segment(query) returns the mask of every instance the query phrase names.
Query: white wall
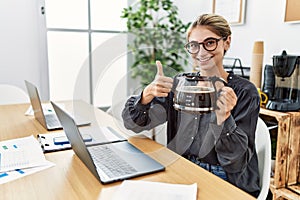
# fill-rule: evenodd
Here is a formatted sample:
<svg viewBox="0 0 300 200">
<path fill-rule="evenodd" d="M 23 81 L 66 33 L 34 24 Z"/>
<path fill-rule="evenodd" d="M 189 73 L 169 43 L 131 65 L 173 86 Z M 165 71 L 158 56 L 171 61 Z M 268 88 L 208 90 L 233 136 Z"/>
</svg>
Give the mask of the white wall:
<svg viewBox="0 0 300 200">
<path fill-rule="evenodd" d="M 44 15 L 41 15 L 40 8 L 43 4 L 44 0 L 29 0 L 25 1 L 11 0 L 8 1 L 0 0 L 0 25 L 1 29 L 0 34 L 0 84 L 7 84 L 17 86 L 25 91 L 24 78 L 32 82 L 37 85 L 43 99 L 49 99 L 48 78 L 47 53 L 46 48 L 46 29 Z"/>
<path fill-rule="evenodd" d="M 26 79 L 30 80 L 36 84 L 40 90 L 43 99 L 49 98 L 48 62 L 47 58 L 46 41 L 46 34 L 43 26 L 45 26 L 45 19 L 40 13 L 40 5 L 45 3 L 39 0 L 19 1 L 15 0 L 5 1 L 0 1 L 0 25 L 1 29 L 0 34 L 0 83 L 8 83 L 25 89 L 23 80 Z M 231 48 L 228 52 L 227 56 L 241 58 L 243 65 L 247 66 L 251 65 L 252 48 L 255 41 L 260 40 L 264 41 L 265 47 L 264 64 L 271 64 L 271 56 L 280 54 L 284 48 L 289 54 L 300 55 L 300 40 L 299 36 L 300 32 L 300 23 L 296 24 L 283 23 L 285 8 L 285 0 L 247 0 L 246 5 L 245 25 L 232 26 L 232 44 Z M 192 21 L 201 14 L 212 11 L 212 0 L 190 0 L 186 1 L 178 0 L 174 0 L 179 9 L 180 16 L 185 22 Z"/>
<path fill-rule="evenodd" d="M 227 53 L 227 57 L 237 57 L 241 59 L 244 66 L 250 66 L 251 64 L 253 45 L 255 41 L 264 41 L 264 64 L 272 64 L 272 56 L 281 54 L 282 50 L 287 50 L 287 53 L 293 55 L 300 55 L 300 23 L 296 24 L 284 23 L 285 7 L 285 0 L 246 0 L 245 24 L 241 25 L 232 26 L 232 44 L 230 49 Z M 212 0 L 192 0 L 186 1 L 174 0 L 179 9 L 180 17 L 186 22 L 195 20 L 200 14 L 212 12 Z"/>
</svg>

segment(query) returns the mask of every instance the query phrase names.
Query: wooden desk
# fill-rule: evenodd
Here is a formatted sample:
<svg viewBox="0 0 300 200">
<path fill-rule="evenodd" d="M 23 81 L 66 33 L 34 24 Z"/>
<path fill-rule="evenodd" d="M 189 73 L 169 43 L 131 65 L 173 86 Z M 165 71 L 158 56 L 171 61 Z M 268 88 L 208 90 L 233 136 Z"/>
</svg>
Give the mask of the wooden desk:
<svg viewBox="0 0 300 200">
<path fill-rule="evenodd" d="M 121 182 L 118 182 L 106 185 L 102 185 L 90 172 L 74 153 L 71 149 L 70 150 L 45 154 L 48 161 L 55 162 L 55 166 L 45 170 L 2 185 L 0 187 L 0 199 L 10 200 L 11 199 L 47 199 L 51 200 L 64 199 L 87 199 L 91 200 L 96 199 L 110 199 L 113 193 Z M 135 138 L 130 138 L 130 142 L 147 153 L 166 166 L 165 171 L 139 177 L 132 180 L 142 180 L 182 184 L 191 184 L 196 182 L 198 186 L 197 198 L 207 200 L 221 199 L 224 200 L 241 199 L 245 200 L 254 198 L 243 191 L 201 168 L 150 139 L 133 137 Z M 0 141 L 5 140 L 32 135 L 36 136 L 37 134 L 48 132 L 31 116 L 25 116 L 24 114 L 29 105 L 24 103 L 23 105 L 14 105 L 0 106 Z M 88 115 L 91 111 L 95 114 L 97 122 L 101 125 L 109 125 L 117 129 L 115 121 L 107 114 L 90 106 L 89 109 L 84 109 Z M 95 121 L 93 121 L 91 126 L 96 126 Z"/>
</svg>

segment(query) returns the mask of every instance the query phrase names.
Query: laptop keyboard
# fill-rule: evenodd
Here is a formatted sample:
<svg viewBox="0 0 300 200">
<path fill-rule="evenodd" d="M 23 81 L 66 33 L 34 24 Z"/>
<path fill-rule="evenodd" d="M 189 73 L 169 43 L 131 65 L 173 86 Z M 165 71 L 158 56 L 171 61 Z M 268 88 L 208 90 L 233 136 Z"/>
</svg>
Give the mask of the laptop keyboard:
<svg viewBox="0 0 300 200">
<path fill-rule="evenodd" d="M 53 127 L 60 126 L 60 123 L 58 119 L 55 115 L 47 115 L 45 116 L 46 118 L 47 125 L 50 127 Z"/>
<path fill-rule="evenodd" d="M 125 161 L 118 155 L 115 152 L 105 145 L 99 145 L 97 146 L 93 146 L 89 147 L 89 150 L 92 157 L 97 167 L 104 171 L 104 172 L 108 177 L 113 178 L 111 177 L 121 176 L 134 173 L 136 170 L 130 164 Z"/>
</svg>

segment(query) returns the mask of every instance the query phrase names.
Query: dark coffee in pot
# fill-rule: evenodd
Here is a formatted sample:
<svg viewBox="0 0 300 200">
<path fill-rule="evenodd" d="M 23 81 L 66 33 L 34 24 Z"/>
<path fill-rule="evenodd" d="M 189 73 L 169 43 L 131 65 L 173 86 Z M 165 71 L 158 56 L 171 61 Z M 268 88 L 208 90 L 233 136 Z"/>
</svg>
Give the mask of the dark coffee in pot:
<svg viewBox="0 0 300 200">
<path fill-rule="evenodd" d="M 207 113 L 213 110 L 214 110 L 215 94 L 215 90 L 213 89 L 215 88 L 196 85 L 197 86 L 183 86 L 176 88 L 174 102 L 174 108 L 178 110 L 185 111 L 192 113 L 198 114 Z"/>
<path fill-rule="evenodd" d="M 173 105 L 176 110 L 185 112 L 193 114 L 200 114 L 209 113 L 214 110 L 219 109 L 216 104 L 218 91 L 222 88 L 216 86 L 216 82 L 221 82 L 225 87 L 226 82 L 221 78 L 215 76 L 211 77 L 201 76 L 199 72 L 195 73 L 184 73 L 180 76 L 176 77 L 176 81 L 178 81 L 176 87 L 174 91 Z"/>
</svg>

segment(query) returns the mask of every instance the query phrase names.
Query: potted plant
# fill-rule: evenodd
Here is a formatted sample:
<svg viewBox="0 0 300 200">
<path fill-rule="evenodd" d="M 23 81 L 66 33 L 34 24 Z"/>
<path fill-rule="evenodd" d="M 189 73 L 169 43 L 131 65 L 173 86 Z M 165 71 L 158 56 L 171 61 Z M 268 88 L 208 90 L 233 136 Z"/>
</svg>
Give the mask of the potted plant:
<svg viewBox="0 0 300 200">
<path fill-rule="evenodd" d="M 164 67 L 164 74 L 171 77 L 176 73 L 183 71 L 184 67 L 187 63 L 188 54 L 184 51 L 185 35 L 186 31 L 190 24 L 191 23 L 185 24 L 178 18 L 178 9 L 171 0 L 140 0 L 133 5 L 123 9 L 122 18 L 127 18 L 127 23 L 128 33 L 132 34 L 132 42 L 129 42 L 128 47 L 133 56 L 133 62 L 131 66 L 131 74 L 132 78 L 139 78 L 142 85 L 144 86 L 150 83 L 154 78 L 156 74 L 156 68 L 155 61 L 159 59 Z"/>
</svg>

